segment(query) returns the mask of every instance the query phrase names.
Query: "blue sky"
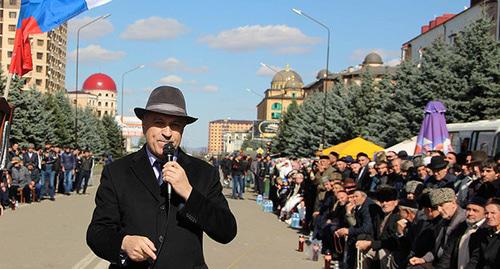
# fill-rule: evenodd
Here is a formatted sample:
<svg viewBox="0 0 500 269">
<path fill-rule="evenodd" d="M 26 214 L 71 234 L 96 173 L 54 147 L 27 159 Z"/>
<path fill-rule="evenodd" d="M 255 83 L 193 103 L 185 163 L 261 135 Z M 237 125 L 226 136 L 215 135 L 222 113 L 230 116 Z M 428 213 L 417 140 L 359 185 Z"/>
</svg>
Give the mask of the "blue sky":
<svg viewBox="0 0 500 269">
<path fill-rule="evenodd" d="M 256 106 L 261 98 L 245 90 L 249 89 L 261 94 L 269 87 L 273 72 L 261 66 L 260 61 L 281 70 L 288 64 L 301 75 L 305 84 L 312 82 L 319 70 L 325 68 L 327 36 L 325 29 L 307 19 L 292 12 L 291 8 L 297 8 L 325 24 L 331 29 L 330 54 L 330 71 L 336 72 L 361 63 L 365 55 L 372 51 L 379 52 L 386 63 L 396 63 L 399 58 L 401 45 L 420 33 L 420 27 L 442 13 L 460 13 L 470 1 L 458 0 L 405 0 L 391 1 L 387 0 L 313 1 L 297 0 L 203 1 L 114 0 L 108 4 L 80 15 L 69 22 L 66 86 L 70 91 L 75 89 L 75 67 L 76 29 L 93 18 L 110 13 L 110 17 L 83 29 L 80 35 L 79 89 L 89 75 L 100 72 L 110 75 L 115 81 L 120 92 L 122 73 L 144 63 L 145 68 L 129 73 L 125 78 L 124 115 L 133 115 L 133 107 L 144 107 L 151 89 L 161 85 L 173 85 L 183 90 L 187 103 L 188 113 L 200 120 L 186 128 L 182 144 L 188 147 L 206 147 L 208 138 L 208 121 L 225 118 L 251 120 L 256 119 Z M 122 104 L 119 98 L 118 107 Z"/>
</svg>

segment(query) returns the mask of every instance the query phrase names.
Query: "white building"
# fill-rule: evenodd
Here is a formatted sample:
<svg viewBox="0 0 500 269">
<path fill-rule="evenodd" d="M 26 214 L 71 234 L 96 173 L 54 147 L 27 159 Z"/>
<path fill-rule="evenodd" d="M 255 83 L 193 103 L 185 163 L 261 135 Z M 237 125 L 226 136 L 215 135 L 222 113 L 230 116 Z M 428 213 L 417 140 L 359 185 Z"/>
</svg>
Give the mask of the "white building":
<svg viewBox="0 0 500 269">
<path fill-rule="evenodd" d="M 453 44 L 457 34 L 482 17 L 488 17 L 494 22 L 491 31 L 497 41 L 499 40 L 499 14 L 500 12 L 497 0 L 471 0 L 470 7 L 458 14 L 446 14 L 437 17 L 429 22 L 429 24 L 421 27 L 421 34 L 402 45 L 402 60 L 408 60 L 419 61 L 425 48 L 430 46 L 436 40 L 440 38 L 449 44 Z"/>
</svg>

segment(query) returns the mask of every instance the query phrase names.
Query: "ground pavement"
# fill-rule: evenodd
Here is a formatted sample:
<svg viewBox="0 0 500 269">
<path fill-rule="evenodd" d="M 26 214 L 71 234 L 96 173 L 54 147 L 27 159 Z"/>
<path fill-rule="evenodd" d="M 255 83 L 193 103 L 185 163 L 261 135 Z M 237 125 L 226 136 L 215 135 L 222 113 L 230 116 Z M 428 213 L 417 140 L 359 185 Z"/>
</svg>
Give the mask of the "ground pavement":
<svg viewBox="0 0 500 269">
<path fill-rule="evenodd" d="M 94 205 L 94 198 L 96 187 L 89 187 L 90 195 L 74 195 L 68 196 L 58 195 L 55 202 L 45 200 L 40 203 L 26 204 L 21 205 L 16 211 L 6 210 L 4 215 L 0 217 L 0 269 L 17 269 L 30 268 L 43 269 L 47 268 L 76 269 L 100 269 L 107 268 L 108 263 L 95 256 L 85 244 L 85 233 Z M 238 233 L 236 238 L 230 243 L 226 245 L 219 244 L 206 237 L 204 243 L 206 262 L 210 268 L 242 269 L 267 268 L 307 269 L 311 268 L 318 269 L 322 268 L 322 261 L 314 262 L 306 259 L 305 254 L 296 252 L 298 235 L 295 230 L 288 228 L 286 224 L 277 220 L 276 215 L 262 212 L 255 202 L 255 195 L 247 192 L 244 200 L 238 200 L 228 199 L 231 209 L 236 217 L 238 225 Z M 229 190 L 225 189 L 224 193 L 229 194 Z M 98 178 L 93 180 L 98 183 Z"/>
</svg>

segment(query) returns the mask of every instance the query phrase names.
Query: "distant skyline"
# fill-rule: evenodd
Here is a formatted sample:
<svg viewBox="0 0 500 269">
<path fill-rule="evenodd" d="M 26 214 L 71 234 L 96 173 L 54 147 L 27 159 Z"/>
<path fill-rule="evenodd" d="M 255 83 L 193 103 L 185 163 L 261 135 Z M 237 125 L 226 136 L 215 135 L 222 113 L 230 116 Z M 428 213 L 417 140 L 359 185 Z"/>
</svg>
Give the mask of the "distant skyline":
<svg viewBox="0 0 500 269">
<path fill-rule="evenodd" d="M 110 13 L 110 17 L 84 28 L 80 33 L 79 70 L 79 90 L 87 77 L 94 73 L 102 72 L 112 77 L 117 85 L 118 91 L 117 108 L 121 107 L 121 78 L 123 73 L 144 63 L 145 68 L 128 73 L 125 78 L 124 90 L 124 116 L 133 115 L 133 107 L 144 107 L 152 89 L 161 85 L 173 85 L 183 90 L 186 98 L 188 113 L 200 120 L 184 129 L 183 145 L 190 148 L 206 147 L 208 140 L 208 122 L 219 119 L 256 120 L 256 106 L 262 98 L 257 96 L 269 88 L 274 72 L 260 65 L 260 61 L 278 70 L 284 69 L 287 64 L 302 77 L 304 84 L 313 82 L 318 71 L 325 68 L 327 34 L 325 29 L 307 19 L 292 12 L 292 8 L 299 9 L 331 28 L 329 72 L 336 72 L 360 64 L 368 53 L 375 51 L 381 55 L 385 64 L 395 65 L 399 62 L 401 45 L 419 34 L 421 27 L 437 16 L 447 13 L 459 13 L 469 6 L 470 1 L 456 0 L 433 1 L 429 0 L 412 1 L 408 0 L 394 1 L 298 1 L 266 0 L 244 1 L 195 1 L 189 0 L 180 2 L 115 0 L 108 4 L 80 15 L 69 22 L 66 74 L 66 88 L 71 91 L 75 89 L 76 28 L 99 16 Z M 248 89 L 258 94 L 253 94 Z"/>
</svg>

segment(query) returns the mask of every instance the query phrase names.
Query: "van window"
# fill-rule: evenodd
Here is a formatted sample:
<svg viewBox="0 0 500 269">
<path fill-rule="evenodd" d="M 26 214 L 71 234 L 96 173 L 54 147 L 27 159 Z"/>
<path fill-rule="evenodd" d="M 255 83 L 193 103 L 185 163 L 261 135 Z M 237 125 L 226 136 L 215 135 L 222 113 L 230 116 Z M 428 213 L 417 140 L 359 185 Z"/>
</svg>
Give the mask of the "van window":
<svg viewBox="0 0 500 269">
<path fill-rule="evenodd" d="M 456 153 L 459 153 L 464 152 L 461 147 L 461 143 L 459 134 L 456 132 L 450 132 L 449 135 L 450 140 L 452 148 Z"/>
<path fill-rule="evenodd" d="M 495 131 L 482 131 L 478 132 L 473 132 L 473 136 L 475 139 L 475 150 L 480 150 L 484 151 L 490 155 L 491 155 L 492 151 L 493 143 L 495 135 Z"/>
</svg>

